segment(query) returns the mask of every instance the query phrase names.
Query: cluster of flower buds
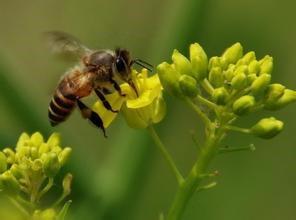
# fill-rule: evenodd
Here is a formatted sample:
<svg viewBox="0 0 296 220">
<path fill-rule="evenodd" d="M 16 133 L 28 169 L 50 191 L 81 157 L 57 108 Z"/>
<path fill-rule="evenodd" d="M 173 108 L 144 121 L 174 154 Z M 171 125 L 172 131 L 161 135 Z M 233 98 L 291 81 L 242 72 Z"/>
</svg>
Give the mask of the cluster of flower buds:
<svg viewBox="0 0 296 220">
<path fill-rule="evenodd" d="M 38 132 L 37 132 L 30 136 L 26 133 L 21 134 L 15 148 L 6 148 L 0 151 L 0 190 L 11 198 L 17 198 L 16 200 L 21 199 L 21 204 L 27 201 L 28 203 L 33 205 L 33 207 L 27 207 L 29 213 L 33 213 L 38 207 L 41 198 L 50 190 L 54 183 L 54 178 L 62 167 L 68 160 L 72 150 L 68 147 L 62 148 L 60 145 L 60 137 L 57 133 L 53 133 L 45 143 L 43 136 Z M 66 174 L 63 181 L 63 194 L 59 200 L 63 199 L 69 195 L 71 186 L 72 176 L 71 174 Z"/>
<path fill-rule="evenodd" d="M 234 115 L 234 117 L 240 116 L 263 109 L 270 110 L 278 110 L 290 103 L 296 101 L 296 91 L 291 90 L 280 84 L 271 84 L 271 75 L 273 68 L 273 58 L 267 55 L 258 61 L 254 51 L 244 53 L 241 44 L 237 43 L 228 48 L 221 56 L 216 56 L 212 57 L 208 60 L 207 56 L 202 47 L 198 43 L 190 44 L 189 53 L 190 51 L 189 59 L 176 50 L 172 53 L 172 64 L 165 62 L 161 63 L 157 68 L 160 80 L 165 90 L 179 98 L 189 98 L 193 99 L 198 96 L 202 96 L 218 106 L 219 110 Z M 253 127 L 252 131 L 256 136 L 267 138 L 275 136 L 275 130 L 279 133 L 283 126 L 281 123 L 277 124 L 276 129 L 265 129 L 270 125 L 274 127 L 275 123 L 270 117 L 259 122 L 260 125 Z M 202 93 L 202 89 L 206 90 L 207 94 Z"/>
</svg>

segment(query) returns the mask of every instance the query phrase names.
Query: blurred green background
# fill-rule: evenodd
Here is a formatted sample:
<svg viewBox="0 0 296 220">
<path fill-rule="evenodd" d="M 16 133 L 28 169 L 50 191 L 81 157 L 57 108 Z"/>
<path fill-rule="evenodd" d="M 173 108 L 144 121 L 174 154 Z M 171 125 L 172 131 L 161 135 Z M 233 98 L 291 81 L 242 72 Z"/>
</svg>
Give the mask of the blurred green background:
<svg viewBox="0 0 296 220">
<path fill-rule="evenodd" d="M 157 219 L 160 212 L 167 209 L 176 189 L 175 179 L 145 131 L 130 129 L 120 117 L 107 130 L 109 138 L 105 140 L 100 132 L 82 119 L 76 110 L 67 122 L 54 129 L 50 128 L 47 118 L 47 107 L 59 77 L 73 64 L 63 62 L 53 57 L 47 49 L 41 36 L 43 31 L 54 30 L 62 30 L 75 35 L 92 48 L 113 48 L 119 45 L 128 48 L 134 56 L 143 58 L 155 65 L 164 60 L 168 60 L 173 49 L 177 48 L 185 54 L 190 43 L 197 41 L 203 45 L 209 56 L 221 54 L 224 48 L 238 41 L 242 43 L 246 51 L 255 50 L 258 58 L 268 53 L 273 56 L 275 65 L 273 80 L 296 90 L 296 25 L 296 3 L 291 0 L 272 1 L 198 0 L 156 0 L 142 1 L 130 0 L 122 1 L 76 0 L 8 1 L 0 0 L 0 140 L 1 148 L 15 144 L 18 136 L 23 131 L 32 132 L 38 130 L 46 134 L 58 130 L 62 135 L 64 145 L 72 146 L 74 150 L 71 161 L 66 169 L 72 172 L 75 178 L 69 219 L 144 220 Z M 243 118 L 240 123 L 248 127 L 264 115 L 268 116 L 272 114 L 286 122 L 285 131 L 269 142 L 234 133 L 225 142 L 232 146 L 243 146 L 253 142 L 258 149 L 253 153 L 245 152 L 222 155 L 217 158 L 212 165 L 212 169 L 218 169 L 221 174 L 217 179 L 219 185 L 213 189 L 194 196 L 185 212 L 184 219 L 230 220 L 265 219 L 273 220 L 282 219 L 289 220 L 296 219 L 296 122 L 295 105 L 276 113 L 267 112 Z M 194 147 L 190 140 L 189 130 L 200 130 L 200 124 L 193 113 L 184 106 L 182 102 L 168 98 L 168 114 L 164 121 L 156 127 L 158 131 L 184 173 L 188 170 L 194 161 Z"/>
</svg>

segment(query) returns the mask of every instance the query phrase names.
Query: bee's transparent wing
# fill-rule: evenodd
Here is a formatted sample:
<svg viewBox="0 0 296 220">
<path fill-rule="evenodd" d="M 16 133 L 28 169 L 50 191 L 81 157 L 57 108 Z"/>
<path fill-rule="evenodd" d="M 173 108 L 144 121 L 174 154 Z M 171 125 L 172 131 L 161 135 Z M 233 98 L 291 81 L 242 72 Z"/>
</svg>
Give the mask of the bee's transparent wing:
<svg viewBox="0 0 296 220">
<path fill-rule="evenodd" d="M 77 39 L 73 36 L 67 33 L 60 31 L 50 31 L 45 33 L 45 36 L 48 42 L 49 46 L 53 53 L 67 58 L 73 58 L 78 59 L 87 54 L 91 52 L 92 51 L 85 46 Z"/>
</svg>

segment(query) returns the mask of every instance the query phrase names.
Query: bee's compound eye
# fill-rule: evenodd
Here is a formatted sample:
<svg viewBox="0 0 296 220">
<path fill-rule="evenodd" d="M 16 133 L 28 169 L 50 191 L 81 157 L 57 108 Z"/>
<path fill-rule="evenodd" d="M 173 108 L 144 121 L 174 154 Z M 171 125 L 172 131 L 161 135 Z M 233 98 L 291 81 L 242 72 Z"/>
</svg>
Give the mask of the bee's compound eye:
<svg viewBox="0 0 296 220">
<path fill-rule="evenodd" d="M 116 61 L 116 68 L 119 73 L 125 72 L 125 64 L 123 59 L 119 58 L 117 58 Z"/>
</svg>

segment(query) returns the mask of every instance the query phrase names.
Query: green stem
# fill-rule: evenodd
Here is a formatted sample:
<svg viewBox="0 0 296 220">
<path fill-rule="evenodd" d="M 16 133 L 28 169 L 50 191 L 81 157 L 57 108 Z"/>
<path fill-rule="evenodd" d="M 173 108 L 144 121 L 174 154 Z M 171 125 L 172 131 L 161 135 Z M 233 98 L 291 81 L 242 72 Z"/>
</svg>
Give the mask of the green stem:
<svg viewBox="0 0 296 220">
<path fill-rule="evenodd" d="M 208 129 L 209 128 L 210 128 L 212 123 L 211 122 L 210 120 L 205 113 L 203 113 L 199 107 L 190 99 L 189 98 L 185 98 L 186 103 L 198 114 Z"/>
<path fill-rule="evenodd" d="M 38 200 L 50 190 L 53 185 L 54 180 L 53 178 L 49 178 L 48 181 L 47 185 L 42 189 L 37 197 L 37 201 Z"/>
<path fill-rule="evenodd" d="M 201 97 L 203 96 L 198 95 L 196 98 L 199 102 L 205 105 L 214 110 L 217 109 L 218 106 L 214 103 L 205 98 Z"/>
<path fill-rule="evenodd" d="M 158 147 L 162 154 L 165 159 L 169 165 L 171 169 L 175 175 L 176 178 L 179 185 L 181 185 L 184 181 L 184 179 L 177 167 L 170 154 L 166 149 L 166 148 L 160 139 L 153 126 L 151 124 L 148 128 L 148 130 L 157 147 Z"/>
<path fill-rule="evenodd" d="M 169 210 L 168 215 L 166 220 L 180 220 L 184 212 L 186 206 L 191 198 L 198 187 L 203 178 L 203 174 L 206 173 L 208 167 L 210 163 L 216 154 L 217 153 L 219 144 L 222 138 L 225 134 L 225 129 L 222 127 L 216 129 L 212 127 L 209 134 L 206 138 L 206 140 L 199 157 L 195 164 L 191 170 L 188 176 L 183 183 L 179 188 L 175 196 L 171 206 Z"/>
<path fill-rule="evenodd" d="M 214 89 L 213 87 L 207 79 L 204 79 L 201 83 L 202 87 L 204 88 L 207 93 L 211 95 L 213 93 Z"/>
<path fill-rule="evenodd" d="M 247 134 L 250 134 L 251 130 L 250 132 L 250 129 L 237 127 L 232 125 L 229 125 L 225 127 L 229 130 L 230 130 L 239 132 Z"/>
</svg>

